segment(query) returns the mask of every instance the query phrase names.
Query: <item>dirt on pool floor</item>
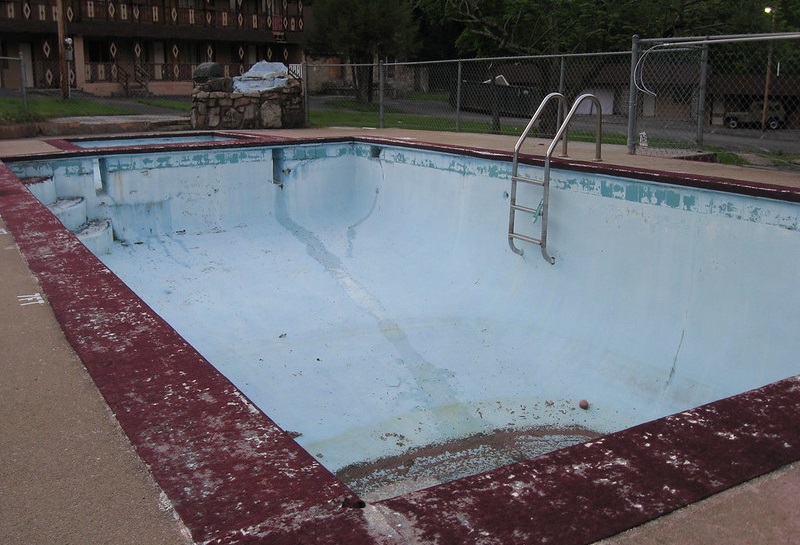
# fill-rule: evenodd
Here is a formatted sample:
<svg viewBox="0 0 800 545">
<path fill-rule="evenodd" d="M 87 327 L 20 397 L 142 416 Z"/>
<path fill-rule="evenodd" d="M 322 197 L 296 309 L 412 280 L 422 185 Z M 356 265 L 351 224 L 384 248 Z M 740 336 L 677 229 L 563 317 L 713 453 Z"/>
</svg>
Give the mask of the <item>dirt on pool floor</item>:
<svg viewBox="0 0 800 545">
<path fill-rule="evenodd" d="M 582 427 L 548 428 L 539 427 L 524 429 L 499 429 L 491 433 L 480 433 L 468 437 L 412 449 L 401 454 L 376 460 L 349 465 L 337 471 L 336 475 L 364 500 L 370 502 L 378 501 L 485 471 L 508 464 L 531 459 L 552 451 L 599 437 L 600 433 Z M 387 433 L 380 437 L 385 441 L 395 441 L 401 447 L 405 439 L 401 434 Z"/>
</svg>

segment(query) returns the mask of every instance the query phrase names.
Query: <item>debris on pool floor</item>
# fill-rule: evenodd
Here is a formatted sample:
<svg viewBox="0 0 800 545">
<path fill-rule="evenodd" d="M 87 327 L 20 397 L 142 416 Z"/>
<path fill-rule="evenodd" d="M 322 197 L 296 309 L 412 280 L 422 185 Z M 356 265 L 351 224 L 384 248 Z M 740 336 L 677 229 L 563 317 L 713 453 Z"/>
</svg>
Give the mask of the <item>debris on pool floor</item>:
<svg viewBox="0 0 800 545">
<path fill-rule="evenodd" d="M 334 473 L 365 501 L 372 502 L 400 495 L 489 470 L 516 462 L 533 459 L 543 454 L 596 438 L 602 435 L 580 427 L 559 428 L 499 429 L 489 433 L 480 433 L 464 438 L 408 450 L 401 455 L 384 457 L 379 460 L 352 464 Z M 380 439 L 401 444 L 405 438 L 400 434 L 386 433 Z"/>
</svg>

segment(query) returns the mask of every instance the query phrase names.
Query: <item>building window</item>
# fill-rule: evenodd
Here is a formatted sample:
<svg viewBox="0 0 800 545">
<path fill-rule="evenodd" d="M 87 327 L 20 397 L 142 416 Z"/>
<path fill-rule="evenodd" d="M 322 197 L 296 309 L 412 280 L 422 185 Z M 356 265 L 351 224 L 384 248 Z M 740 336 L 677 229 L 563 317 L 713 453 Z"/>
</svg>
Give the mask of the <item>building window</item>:
<svg viewBox="0 0 800 545">
<path fill-rule="evenodd" d="M 86 54 L 89 62 L 96 63 L 105 63 L 113 61 L 110 51 L 110 42 L 105 40 L 86 40 L 84 45 Z"/>
</svg>

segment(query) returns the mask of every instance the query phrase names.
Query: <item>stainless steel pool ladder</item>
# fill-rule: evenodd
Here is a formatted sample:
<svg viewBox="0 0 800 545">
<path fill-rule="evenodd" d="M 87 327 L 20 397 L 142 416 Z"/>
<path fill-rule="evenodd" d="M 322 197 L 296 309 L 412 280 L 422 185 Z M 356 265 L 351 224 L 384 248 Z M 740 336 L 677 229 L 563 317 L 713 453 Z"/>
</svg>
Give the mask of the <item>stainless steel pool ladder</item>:
<svg viewBox="0 0 800 545">
<path fill-rule="evenodd" d="M 555 258 L 549 255 L 547 251 L 547 233 L 549 202 L 550 170 L 550 159 L 559 140 L 563 139 L 561 157 L 567 157 L 567 151 L 568 139 L 565 133 L 571 120 L 581 103 L 585 100 L 591 100 L 597 109 L 595 161 L 601 161 L 602 115 L 602 107 L 596 96 L 587 93 L 578 97 L 564 119 L 546 151 L 543 180 L 536 180 L 518 175 L 518 164 L 519 152 L 531 129 L 550 100 L 557 98 L 561 109 L 566 105 L 566 98 L 560 93 L 550 93 L 544 98 L 515 145 L 512 164 L 512 169 L 508 237 L 509 246 L 516 253 L 523 256 L 523 250 L 515 246 L 514 239 L 540 245 L 543 258 L 551 264 L 555 264 Z M 517 182 L 522 182 L 542 186 L 543 190 L 542 199 L 538 207 L 534 208 L 517 204 Z M 535 221 L 541 214 L 541 235 L 538 239 L 515 231 L 515 217 L 517 211 L 533 214 Z"/>
</svg>

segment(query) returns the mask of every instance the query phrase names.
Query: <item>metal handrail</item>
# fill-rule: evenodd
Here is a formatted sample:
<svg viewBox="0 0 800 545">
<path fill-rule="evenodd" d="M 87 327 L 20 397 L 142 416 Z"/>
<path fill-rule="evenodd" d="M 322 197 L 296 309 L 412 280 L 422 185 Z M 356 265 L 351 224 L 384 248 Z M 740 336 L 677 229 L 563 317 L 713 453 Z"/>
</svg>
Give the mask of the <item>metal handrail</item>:
<svg viewBox="0 0 800 545">
<path fill-rule="evenodd" d="M 518 238 L 538 244 L 538 240 L 518 235 L 514 232 L 515 220 L 515 214 L 517 210 L 530 211 L 525 207 L 521 207 L 516 204 L 517 182 L 522 181 L 533 183 L 539 183 L 533 180 L 521 179 L 518 175 L 518 162 L 519 152 L 530 131 L 535 123 L 541 115 L 548 102 L 555 98 L 559 100 L 561 109 L 566 106 L 566 99 L 562 93 L 554 92 L 545 96 L 516 143 L 513 154 L 512 165 L 512 182 L 510 198 L 509 226 L 508 231 L 508 242 L 511 250 L 520 255 L 523 255 L 523 250 L 514 246 L 514 239 Z M 566 156 L 567 152 L 567 140 L 565 137 L 563 147 L 563 155 Z"/>
<path fill-rule="evenodd" d="M 578 97 L 571 108 L 548 148 L 545 159 L 544 176 L 544 192 L 543 199 L 544 203 L 542 213 L 542 226 L 541 249 L 543 257 L 552 264 L 555 262 L 555 258 L 548 255 L 546 248 L 548 207 L 549 201 L 550 171 L 550 160 L 554 149 L 557 142 L 566 131 L 571 120 L 581 103 L 587 99 L 591 100 L 597 108 L 596 138 L 595 161 L 602 161 L 601 156 L 602 130 L 602 107 L 600 102 L 595 95 L 589 94 L 585 94 Z"/>
<path fill-rule="evenodd" d="M 549 201 L 550 173 L 550 160 L 553 152 L 559 140 L 563 137 L 563 156 L 566 156 L 567 148 L 567 138 L 565 134 L 568 127 L 580 104 L 585 100 L 590 99 L 597 108 L 595 161 L 602 161 L 601 155 L 602 133 L 602 105 L 595 95 L 587 93 L 578 97 L 553 138 L 546 152 L 544 170 L 544 178 L 542 182 L 519 177 L 517 173 L 518 163 L 518 152 L 536 118 L 544 107 L 545 103 L 555 96 L 563 96 L 558 93 L 552 93 L 547 95 L 515 146 L 512 168 L 512 188 L 509 227 L 509 245 L 514 252 L 522 255 L 523 251 L 514 246 L 513 239 L 517 238 L 540 245 L 542 254 L 545 260 L 551 264 L 555 264 L 555 258 L 549 255 L 546 248 Z M 543 198 L 540 206 L 542 219 L 542 232 L 540 240 L 514 233 L 514 217 L 516 210 L 530 211 L 528 208 L 516 205 L 516 181 L 523 181 L 543 186 Z"/>
</svg>

